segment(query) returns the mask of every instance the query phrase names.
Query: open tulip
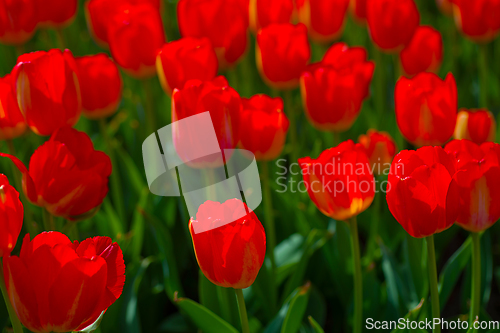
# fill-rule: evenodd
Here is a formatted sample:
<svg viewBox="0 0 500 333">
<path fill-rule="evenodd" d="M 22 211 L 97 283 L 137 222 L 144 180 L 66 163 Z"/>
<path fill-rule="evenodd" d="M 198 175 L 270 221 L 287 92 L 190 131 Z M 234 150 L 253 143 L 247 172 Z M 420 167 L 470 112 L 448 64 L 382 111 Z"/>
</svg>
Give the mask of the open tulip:
<svg viewBox="0 0 500 333">
<path fill-rule="evenodd" d="M 42 26 L 57 27 L 62 27 L 68 24 L 75 18 L 78 6 L 78 0 L 35 0 L 35 4 L 38 18 L 39 22 Z"/>
<path fill-rule="evenodd" d="M 401 63 L 406 74 L 412 76 L 422 72 L 437 72 L 441 64 L 443 56 L 443 44 L 441 34 L 433 28 L 429 26 L 420 26 L 417 29 L 408 45 L 401 51 L 400 56 Z"/>
<path fill-rule="evenodd" d="M 472 1 L 468 0 L 453 0 L 452 3 L 455 20 L 458 27 L 465 36 L 474 41 L 479 42 L 487 42 L 492 40 L 497 36 L 500 31 L 500 2 L 496 0 L 476 0 Z"/>
<path fill-rule="evenodd" d="M 489 111 L 485 109 L 473 109 L 469 110 L 465 109 L 461 109 L 458 113 L 456 126 L 454 134 L 454 139 L 467 139 L 479 144 L 489 141 L 494 141 L 496 133 L 496 122 L 493 114 Z"/>
<path fill-rule="evenodd" d="M 12 72 L 12 83 L 15 88 L 18 103 L 21 111 L 25 117 L 28 125 L 37 135 L 49 135 L 59 128 L 66 125 L 73 126 L 79 119 L 82 107 L 81 96 L 75 61 L 72 54 L 69 50 L 62 51 L 57 49 L 47 51 L 39 51 L 22 55 L 18 58 L 17 63 Z"/>
<path fill-rule="evenodd" d="M 297 0 L 296 2 L 299 16 L 299 20 L 307 26 L 309 34 L 313 40 L 318 42 L 327 43 L 339 38 L 342 33 L 346 15 L 349 4 L 349 0 Z"/>
<path fill-rule="evenodd" d="M 197 79 L 203 81 L 211 81 L 217 74 L 218 66 L 218 62 L 216 54 L 208 38 L 202 38 L 184 37 L 179 40 L 170 42 L 164 45 L 158 53 L 156 61 L 157 70 L 161 85 L 167 94 L 171 95 L 173 90 L 183 88 L 185 84 L 188 80 Z"/>
<path fill-rule="evenodd" d="M 189 227 L 197 260 L 201 270 L 208 280 L 219 286 L 228 288 L 243 289 L 252 285 L 264 261 L 266 249 L 266 237 L 264 229 L 254 212 L 249 212 L 248 208 L 245 203 L 237 199 L 230 199 L 223 203 L 207 201 L 199 207 L 196 218 L 192 217 L 189 222 Z"/>
<path fill-rule="evenodd" d="M 350 10 L 353 16 L 358 23 L 366 23 L 366 4 L 368 0 L 351 0 L 350 3 Z"/>
<path fill-rule="evenodd" d="M 27 127 L 24 117 L 19 108 L 15 94 L 14 94 L 11 80 L 12 76 L 9 74 L 0 79 L 0 140 L 9 140 L 18 137 L 24 133 Z"/>
<path fill-rule="evenodd" d="M 23 190 L 27 198 L 34 204 L 44 208 L 54 216 L 59 216 L 72 220 L 86 219 L 97 211 L 108 191 L 108 179 L 112 169 L 110 159 L 105 153 L 94 150 L 93 145 L 87 134 L 68 127 L 63 127 L 53 133 L 50 139 L 37 149 L 31 158 L 28 170 L 20 160 L 11 155 L 0 153 L 1 156 L 10 158 L 23 175 Z"/>
<path fill-rule="evenodd" d="M 58 232 L 43 232 L 30 241 L 29 233 L 25 236 L 19 256 L 4 257 L 4 274 L 8 295 L 15 311 L 24 326 L 33 332 L 67 332 L 83 330 L 95 322 L 101 314 L 121 296 L 125 280 L 125 268 L 122 251 L 117 243 L 113 243 L 109 237 L 99 237 L 89 238 L 81 242 L 76 241 L 72 242 L 66 235 Z"/>
<path fill-rule="evenodd" d="M 366 135 L 359 135 L 358 141 L 365 149 L 371 165 L 372 173 L 379 175 L 384 174 L 390 167 L 392 161 L 397 151 L 396 145 L 392 137 L 387 132 L 379 132 L 370 128 Z"/>
<path fill-rule="evenodd" d="M 0 258 L 4 256 L 8 256 L 14 248 L 17 242 L 18 237 L 22 228 L 24 211 L 23 206 L 19 198 L 19 193 L 10 185 L 6 176 L 0 173 Z"/>
<path fill-rule="evenodd" d="M 294 6 L 293 0 L 250 0 L 249 7 L 250 28 L 255 32 L 262 28 L 274 23 L 289 23 L 292 17 Z"/>
<path fill-rule="evenodd" d="M 455 129 L 457 110 L 457 91 L 455 79 L 451 73 L 447 75 L 445 80 L 441 80 L 436 74 L 423 72 L 410 79 L 402 77 L 397 81 L 395 89 L 395 107 L 397 123 L 400 130 L 404 137 L 410 142 L 418 146 L 431 145 L 440 145 L 446 143 L 451 137 Z"/>
<path fill-rule="evenodd" d="M 4 44 L 9 44 L 14 45 L 23 44 L 31 38 L 35 31 L 36 26 L 38 22 L 36 11 L 34 4 L 34 0 L 18 0 L 14 1 L 0 1 L 0 42 Z"/>
</svg>

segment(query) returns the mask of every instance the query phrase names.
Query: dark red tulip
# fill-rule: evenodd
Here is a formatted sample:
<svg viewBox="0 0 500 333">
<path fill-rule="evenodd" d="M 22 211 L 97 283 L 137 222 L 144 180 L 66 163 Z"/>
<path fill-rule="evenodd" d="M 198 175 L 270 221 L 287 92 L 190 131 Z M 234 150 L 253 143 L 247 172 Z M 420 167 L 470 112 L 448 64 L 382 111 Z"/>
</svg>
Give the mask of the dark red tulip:
<svg viewBox="0 0 500 333">
<path fill-rule="evenodd" d="M 418 10 L 413 0 L 367 0 L 367 21 L 371 37 L 376 46 L 383 50 L 388 52 L 399 51 L 410 41 L 419 24 L 420 18 Z"/>
<path fill-rule="evenodd" d="M 473 109 L 469 110 L 465 109 L 461 109 L 458 113 L 456 126 L 454 134 L 454 139 L 465 139 L 470 140 L 477 144 L 481 144 L 487 141 L 494 141 L 496 134 L 496 123 L 494 115 L 489 111 L 485 109 Z"/>
<path fill-rule="evenodd" d="M 283 102 L 281 98 L 272 98 L 266 95 L 256 95 L 248 99 L 242 98 L 243 107 L 243 111 L 241 115 L 240 132 L 240 140 L 242 148 L 251 151 L 255 156 L 256 160 L 274 160 L 280 155 L 286 140 L 286 135 L 289 125 L 288 119 L 283 111 Z"/>
<path fill-rule="evenodd" d="M 387 132 L 379 132 L 370 128 L 366 135 L 359 135 L 358 141 L 365 149 L 365 151 L 370 161 L 372 172 L 377 175 L 384 174 L 390 167 L 392 161 L 397 151 L 396 145 L 393 138 Z"/>
<path fill-rule="evenodd" d="M 476 0 L 472 1 L 468 0 L 453 0 L 452 2 L 455 21 L 458 27 L 465 36 L 474 41 L 479 42 L 487 42 L 492 40 L 497 36 L 500 31 L 500 1 L 496 0 Z"/>
<path fill-rule="evenodd" d="M 360 47 L 349 48 L 345 43 L 336 43 L 328 50 L 321 62 L 310 66 L 303 73 L 301 77 L 301 93 L 307 117 L 314 126 L 320 130 L 341 132 L 349 129 L 357 118 L 364 100 L 369 94 L 369 86 L 374 72 L 374 63 L 367 60 L 366 50 Z"/>
<path fill-rule="evenodd" d="M 455 221 L 459 210 L 458 200 L 459 196 L 457 185 L 453 179 L 455 172 L 454 160 L 440 147 L 426 146 L 415 151 L 403 150 L 394 159 L 389 173 L 386 198 L 390 211 L 395 218 L 410 235 L 417 238 L 427 237 L 448 229 Z"/>
<path fill-rule="evenodd" d="M 79 73 L 79 78 L 82 98 L 83 112 L 86 117 L 90 119 L 97 119 L 109 116 L 116 112 L 121 99 L 122 87 L 122 80 L 118 69 L 115 63 L 106 54 L 102 53 L 101 54 L 79 57 L 76 58 L 76 62 Z"/>
<path fill-rule="evenodd" d="M 12 76 L 9 74 L 0 79 L 0 140 L 10 140 L 20 136 L 24 133 L 27 127 L 24 117 L 19 108 L 16 96 L 13 90 L 12 81 Z"/>
<path fill-rule="evenodd" d="M 0 258 L 10 255 L 11 252 L 14 248 L 17 242 L 18 237 L 22 228 L 24 212 L 23 206 L 19 198 L 19 193 L 10 185 L 6 176 L 0 173 Z"/>
<path fill-rule="evenodd" d="M 22 44 L 29 40 L 34 33 L 38 20 L 34 2 L 34 0 L 0 0 L 0 42 L 4 44 L 9 44 L 13 45 Z"/>
<path fill-rule="evenodd" d="M 99 237 L 89 238 L 81 242 L 75 241 L 71 242 L 67 236 L 58 232 L 43 232 L 30 241 L 29 233 L 25 236 L 19 256 L 12 256 L 4 259 L 4 268 L 3 273 L 5 277 L 7 292 L 14 309 L 22 324 L 32 332 L 69 332 L 83 330 L 95 322 L 101 314 L 121 296 L 125 280 L 125 266 L 122 252 L 117 243 L 113 243 L 109 237 Z"/>
<path fill-rule="evenodd" d="M 35 4 L 38 18 L 39 22 L 42 26 L 57 27 L 61 27 L 67 25 L 75 18 L 78 6 L 78 0 L 35 0 Z"/>
<path fill-rule="evenodd" d="M 256 32 L 262 28 L 274 23 L 282 24 L 283 23 L 289 23 L 291 20 L 294 8 L 294 4 L 293 0 L 251 0 L 249 3 L 249 7 L 250 27 L 253 32 Z"/>
<path fill-rule="evenodd" d="M 183 88 L 186 82 L 193 79 L 197 79 L 203 81 L 210 81 L 217 75 L 218 67 L 218 62 L 216 54 L 208 38 L 200 38 L 184 37 L 179 40 L 170 42 L 164 45 L 159 52 L 157 56 L 156 63 L 158 75 L 163 88 L 167 94 L 171 95 L 173 90 Z"/>
<path fill-rule="evenodd" d="M 44 208 L 54 216 L 59 216 L 72 220 L 86 219 L 97 211 L 108 191 L 108 179 L 112 169 L 110 159 L 105 153 L 94 150 L 93 144 L 87 134 L 68 127 L 63 127 L 53 133 L 50 139 L 37 149 L 31 157 L 28 170 L 20 160 L 11 155 L 0 153 L 0 155 L 11 159 L 23 175 L 23 190 L 27 198 L 34 204 Z"/>
<path fill-rule="evenodd" d="M 454 177 L 459 189 L 458 192 L 460 197 L 459 206 L 459 213 L 457 219 L 457 224 L 469 231 L 474 232 L 480 232 L 485 230 L 492 226 L 500 217 L 500 179 L 500 145 L 495 143 L 490 142 L 484 143 L 480 146 L 468 140 L 454 140 L 446 145 L 445 150 L 456 159 L 457 167 L 457 171 Z"/>
<path fill-rule="evenodd" d="M 417 146 L 432 145 L 441 145 L 450 139 L 453 134 L 455 128 L 457 112 L 457 90 L 455 80 L 451 72 L 447 75 L 445 80 L 441 80 L 436 74 L 423 72 L 410 79 L 401 77 L 396 84 L 395 93 L 395 104 L 397 124 L 401 132 L 406 139 Z"/>
<path fill-rule="evenodd" d="M 347 9 L 349 5 L 349 0 L 297 0 L 296 3 L 298 9 L 299 21 L 305 24 L 312 39 L 318 42 L 327 43 L 339 38 L 342 33 Z"/>
<path fill-rule="evenodd" d="M 226 68 L 236 63 L 244 54 L 246 50 L 248 41 L 248 28 L 249 24 L 248 11 L 248 3 L 240 0 L 179 0 L 177 8 L 177 14 L 180 32 L 183 37 L 207 37 L 211 42 L 218 56 L 220 68 Z"/>
<path fill-rule="evenodd" d="M 285 24 L 272 24 L 260 30 L 257 36 L 257 66 L 262 77 L 267 84 L 273 87 L 285 89 L 297 87 L 299 81 L 300 75 L 306 67 L 311 55 L 310 47 L 307 36 L 307 29 L 305 25 L 301 24 L 295 25 L 289 23 Z"/>
<path fill-rule="evenodd" d="M 362 23 L 362 24 L 366 23 L 366 15 L 367 17 L 366 10 L 366 4 L 368 0 L 350 0 L 350 10 L 353 16 L 358 23 Z"/>
<path fill-rule="evenodd" d="M 401 63 L 406 74 L 412 76 L 422 72 L 432 72 L 437 73 L 440 67 L 443 57 L 443 44 L 441 34 L 433 28 L 429 26 L 419 26 L 415 32 L 409 44 L 401 51 L 400 56 Z"/>
</svg>

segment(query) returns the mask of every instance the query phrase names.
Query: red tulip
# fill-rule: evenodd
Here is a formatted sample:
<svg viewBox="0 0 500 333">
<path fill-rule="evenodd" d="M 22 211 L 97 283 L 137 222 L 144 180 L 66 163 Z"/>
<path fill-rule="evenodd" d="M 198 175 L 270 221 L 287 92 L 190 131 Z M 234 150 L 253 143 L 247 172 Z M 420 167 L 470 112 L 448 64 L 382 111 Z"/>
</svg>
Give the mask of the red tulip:
<svg viewBox="0 0 500 333">
<path fill-rule="evenodd" d="M 66 235 L 58 232 L 45 232 L 38 235 L 30 242 L 29 234 L 25 236 L 19 257 L 15 256 L 4 258 L 4 270 L 7 292 L 14 309 L 23 325 L 33 332 L 64 332 L 79 331 L 93 324 L 101 314 L 121 296 L 125 280 L 125 268 L 122 251 L 117 243 L 113 243 L 109 237 L 100 237 L 88 238 L 80 243 L 77 241 L 71 242 Z"/>
<path fill-rule="evenodd" d="M 367 21 L 371 37 L 376 46 L 385 51 L 389 52 L 401 50 L 411 39 L 419 24 L 420 16 L 417 8 L 413 0 L 367 0 Z"/>
<path fill-rule="evenodd" d="M 489 111 L 485 109 L 473 109 L 469 110 L 465 109 L 461 109 L 458 113 L 456 126 L 454 134 L 454 139 L 467 139 L 479 144 L 489 141 L 494 141 L 496 134 L 496 122 L 493 114 Z"/>
<path fill-rule="evenodd" d="M 54 216 L 59 216 L 72 220 L 84 219 L 96 213 L 108 191 L 108 179 L 112 169 L 110 159 L 105 153 L 94 150 L 93 145 L 87 134 L 68 127 L 63 127 L 53 133 L 50 139 L 37 149 L 31 158 L 28 170 L 20 160 L 11 155 L 0 153 L 0 155 L 11 159 L 23 175 L 23 190 L 27 198 L 34 204 L 44 208 Z"/>
<path fill-rule="evenodd" d="M 349 0 L 297 0 L 296 2 L 298 10 L 299 20 L 307 26 L 310 35 L 312 39 L 318 42 L 327 43 L 339 38 L 342 33 L 347 9 L 349 5 Z"/>
<path fill-rule="evenodd" d="M 180 0 L 178 3 L 177 14 L 180 32 L 183 37 L 205 37 L 209 38 L 218 56 L 220 68 L 226 68 L 234 64 L 242 57 L 246 50 L 248 41 L 248 3 L 244 4 L 242 0 Z"/>
<path fill-rule="evenodd" d="M 435 73 L 421 73 L 411 79 L 401 77 L 396 84 L 395 93 L 395 102 L 396 116 L 399 129 L 405 138 L 410 142 L 418 146 L 431 145 L 442 145 L 452 137 L 455 128 L 457 109 L 457 90 L 455 80 L 450 72 L 444 81 L 439 78 Z"/>
<path fill-rule="evenodd" d="M 22 228 L 24 211 L 23 206 L 19 198 L 19 193 L 10 185 L 6 176 L 0 173 L 0 258 L 4 256 L 8 256 L 14 248 L 17 242 L 18 237 Z"/>
<path fill-rule="evenodd" d="M 18 105 L 17 100 L 12 88 L 12 76 L 9 74 L 0 79 L 0 140 L 10 140 L 20 136 L 25 132 L 27 125 Z"/>
<path fill-rule="evenodd" d="M 386 198 L 390 210 L 394 217 L 411 236 L 418 238 L 426 237 L 447 229 L 455 222 L 458 212 L 458 188 L 452 177 L 455 173 L 454 160 L 440 147 L 426 146 L 415 151 L 403 150 L 394 159 L 389 173 Z"/>
<path fill-rule="evenodd" d="M 366 135 L 359 135 L 358 141 L 365 149 L 367 155 L 370 161 L 372 173 L 379 175 L 384 174 L 388 170 L 397 151 L 396 145 L 392 137 L 387 132 L 377 132 L 376 130 L 370 129 Z"/>
<path fill-rule="evenodd" d="M 273 87 L 286 89 L 297 87 L 300 75 L 306 67 L 311 55 L 309 42 L 307 36 L 307 28 L 302 24 L 294 25 L 289 23 L 287 24 L 272 24 L 260 30 L 257 36 L 257 66 L 262 77 L 267 84 Z"/>
<path fill-rule="evenodd" d="M 359 24 L 360 23 L 366 23 L 366 16 L 367 18 L 366 9 L 366 4 L 368 0 L 350 0 L 350 10 L 353 16 Z"/>
<path fill-rule="evenodd" d="M 500 31 L 500 1 L 496 0 L 476 0 L 472 1 L 468 0 L 453 0 L 452 2 L 455 21 L 458 27 L 463 34 L 470 39 L 477 42 L 487 42 L 492 40 L 497 36 Z"/>
<path fill-rule="evenodd" d="M 167 94 L 171 95 L 174 88 L 182 89 L 188 80 L 197 79 L 204 81 L 210 81 L 217 75 L 218 65 L 217 57 L 208 38 L 200 38 L 184 37 L 179 40 L 167 43 L 162 47 L 157 56 L 156 63 L 158 75 L 163 88 Z"/>
<path fill-rule="evenodd" d="M 13 84 L 15 88 L 20 109 L 24 115 L 28 125 L 37 135 L 49 135 L 59 128 L 65 125 L 73 126 L 78 121 L 81 111 L 81 96 L 75 61 L 72 54 L 69 50 L 62 51 L 57 49 L 47 51 L 39 51 L 22 55 L 17 59 L 17 63 L 12 72 Z"/>
<path fill-rule="evenodd" d="M 97 119 L 106 117 L 112 115 L 117 109 L 120 102 L 122 89 L 122 80 L 118 69 L 115 63 L 105 54 L 100 54 L 80 57 L 76 58 L 76 62 L 79 73 L 79 78 L 82 98 L 83 112 L 86 117 L 90 119 Z"/>
<path fill-rule="evenodd" d="M 78 5 L 78 0 L 35 0 L 35 4 L 39 22 L 42 26 L 57 27 L 62 27 L 70 23 L 76 16 Z"/>
<path fill-rule="evenodd" d="M 400 59 L 405 73 L 411 76 L 415 75 L 421 72 L 432 72 L 436 73 L 439 69 L 443 58 L 443 44 L 441 34 L 433 28 L 429 26 L 419 26 L 415 32 L 410 42 L 400 53 Z"/>
<path fill-rule="evenodd" d="M 286 140 L 286 135 L 289 125 L 288 119 L 283 111 L 283 102 L 281 98 L 274 98 L 264 95 L 256 95 L 248 99 L 242 98 L 243 107 L 243 111 L 241 115 L 240 134 L 240 140 L 242 148 L 251 151 L 255 156 L 256 160 L 274 160 L 280 155 Z"/>
<path fill-rule="evenodd" d="M 163 25 L 159 10 L 149 3 L 143 3 L 137 5 L 129 4 L 121 6 L 119 11 L 111 18 L 107 29 L 109 46 L 112 55 L 117 64 L 121 66 L 127 73 L 136 78 L 145 78 L 153 76 L 156 71 L 155 63 L 157 54 L 165 42 L 165 34 L 163 29 Z"/>
<path fill-rule="evenodd" d="M 196 220 L 192 217 L 189 222 L 189 227 L 197 260 L 201 270 L 208 280 L 219 286 L 237 289 L 243 289 L 252 285 L 264 261 L 266 249 L 266 238 L 264 229 L 254 212 L 249 212 L 246 204 L 237 199 L 231 199 L 221 203 L 208 200 L 200 206 L 196 215 Z"/>
<path fill-rule="evenodd" d="M 256 32 L 262 28 L 275 23 L 281 24 L 290 22 L 293 14 L 294 6 L 293 0 L 250 0 L 249 7 L 250 27 L 252 31 Z"/>
<path fill-rule="evenodd" d="M 369 160 L 363 147 L 350 140 L 342 143 L 336 147 L 324 150 L 316 160 L 309 157 L 301 158 L 298 161 L 301 167 L 304 183 L 311 199 L 322 213 L 336 220 L 347 220 L 366 210 L 372 202 L 375 194 L 375 182 L 370 167 Z"/>
<path fill-rule="evenodd" d="M 5 0 L 0 0 L 0 42 L 4 44 L 22 44 L 29 40 L 32 36 L 34 34 L 37 23 L 37 18 L 34 4 L 34 0 L 17 0 L 13 1 Z"/>
<path fill-rule="evenodd" d="M 454 177 L 459 189 L 458 192 L 460 197 L 459 206 L 459 213 L 457 219 L 457 223 L 465 229 L 472 232 L 480 232 L 485 230 L 492 226 L 500 217 L 500 189 L 498 185 L 500 182 L 500 145 L 492 142 L 484 143 L 480 146 L 468 140 L 454 140 L 446 145 L 445 150 L 456 159 L 457 165 L 457 172 Z"/>
<path fill-rule="evenodd" d="M 366 50 L 360 47 L 349 48 L 345 43 L 336 43 L 328 50 L 321 62 L 311 66 L 302 74 L 300 87 L 304 106 L 309 121 L 317 128 L 321 130 L 339 132 L 348 130 L 352 125 L 360 112 L 363 101 L 369 94 L 369 86 L 374 72 L 374 63 L 367 60 Z"/>
</svg>

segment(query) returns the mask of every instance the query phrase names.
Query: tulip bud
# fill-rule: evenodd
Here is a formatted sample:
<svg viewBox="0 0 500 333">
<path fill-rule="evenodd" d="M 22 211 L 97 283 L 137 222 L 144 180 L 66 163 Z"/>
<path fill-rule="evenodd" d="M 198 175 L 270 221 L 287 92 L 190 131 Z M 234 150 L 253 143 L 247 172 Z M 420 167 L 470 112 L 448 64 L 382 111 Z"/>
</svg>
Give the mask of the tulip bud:
<svg viewBox="0 0 500 333">
<path fill-rule="evenodd" d="M 376 130 L 370 129 L 366 135 L 359 135 L 358 141 L 365 149 L 365 151 L 370 161 L 372 172 L 377 175 L 385 174 L 386 170 L 388 170 L 395 155 L 397 150 L 396 145 L 392 137 L 387 132 L 377 132 Z"/>
<path fill-rule="evenodd" d="M 253 32 L 257 32 L 262 28 L 274 23 L 281 24 L 290 22 L 294 8 L 293 0 L 250 0 L 249 7 L 250 27 Z"/>
<path fill-rule="evenodd" d="M 19 198 L 19 193 L 10 185 L 6 176 L 0 173 L 0 257 L 8 256 L 15 246 L 22 227 L 24 211 L 23 206 Z"/>
<path fill-rule="evenodd" d="M 493 114 L 489 111 L 485 109 L 473 109 L 469 110 L 465 109 L 461 109 L 458 113 L 456 126 L 454 134 L 454 139 L 467 139 L 479 144 L 489 141 L 494 141 L 496 134 L 496 122 Z"/>
<path fill-rule="evenodd" d="M 0 140 L 10 140 L 20 136 L 25 132 L 27 125 L 18 105 L 17 100 L 12 88 L 12 76 L 9 74 L 0 79 Z"/>
<path fill-rule="evenodd" d="M 476 0 L 472 1 L 468 0 L 453 0 L 452 3 L 454 16 L 456 24 L 460 31 L 468 38 L 476 42 L 488 42 L 494 39 L 500 31 L 500 2 L 495 0 Z"/>
<path fill-rule="evenodd" d="M 76 16 L 78 5 L 78 0 L 35 0 L 35 3 L 39 22 L 42 26 L 53 27 L 63 27 L 69 24 Z"/>
<path fill-rule="evenodd" d="M 37 18 L 34 4 L 34 0 L 18 0 L 14 1 L 0 1 L 0 42 L 4 44 L 17 45 L 27 42 L 32 36 L 34 34 L 37 23 Z"/>
<path fill-rule="evenodd" d="M 441 35 L 437 30 L 429 26 L 419 26 L 416 30 L 409 44 L 401 51 L 400 56 L 401 63 L 406 74 L 410 76 L 413 76 L 421 72 L 437 72 L 441 64 L 443 56 L 443 45 Z"/>
</svg>

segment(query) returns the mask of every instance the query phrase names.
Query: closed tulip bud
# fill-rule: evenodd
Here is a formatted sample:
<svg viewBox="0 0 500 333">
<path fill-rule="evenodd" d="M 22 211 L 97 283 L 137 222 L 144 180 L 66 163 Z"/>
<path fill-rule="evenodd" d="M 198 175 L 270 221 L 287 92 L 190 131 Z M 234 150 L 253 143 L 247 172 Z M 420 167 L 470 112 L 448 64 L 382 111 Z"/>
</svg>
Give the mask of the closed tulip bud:
<svg viewBox="0 0 500 333">
<path fill-rule="evenodd" d="M 454 134 L 454 139 L 465 139 L 470 140 L 477 144 L 481 144 L 488 141 L 494 141 L 496 134 L 496 122 L 493 114 L 489 111 L 485 109 L 473 109 L 469 110 L 465 109 L 461 109 L 458 113 L 456 126 Z"/>
<path fill-rule="evenodd" d="M 218 56 L 219 66 L 224 69 L 233 65 L 243 56 L 247 48 L 248 40 L 248 28 L 249 24 L 248 11 L 248 2 L 237 0 L 179 0 L 177 8 L 177 14 L 180 32 L 183 37 L 207 37 L 211 42 Z"/>
<path fill-rule="evenodd" d="M 454 160 L 440 147 L 426 146 L 415 151 L 403 150 L 394 159 L 389 173 L 386 198 L 391 213 L 404 229 L 413 237 L 420 238 L 429 236 L 447 229 L 455 222 L 458 212 L 458 188 L 453 178 L 455 171 Z"/>
<path fill-rule="evenodd" d="M 66 125 L 73 126 L 78 120 L 81 113 L 82 103 L 76 64 L 72 54 L 69 50 L 62 51 L 57 49 L 47 51 L 39 51 L 22 55 L 18 58 L 17 63 L 12 72 L 13 85 L 15 88 L 19 107 L 25 118 L 29 127 L 38 135 L 50 135 L 59 128 Z"/>
<path fill-rule="evenodd" d="M 402 77 L 397 81 L 395 89 L 395 107 L 397 123 L 399 128 L 405 139 L 417 146 L 432 145 L 441 145 L 447 142 L 453 134 L 455 128 L 457 111 L 457 90 L 455 80 L 451 72 L 447 75 L 445 80 L 441 80 L 436 74 L 423 72 L 410 79 Z"/>
<path fill-rule="evenodd" d="M 189 227 L 197 260 L 201 270 L 208 280 L 219 286 L 228 288 L 243 289 L 252 285 L 264 261 L 266 249 L 266 238 L 264 229 L 254 212 L 249 212 L 247 205 L 237 199 L 230 199 L 223 203 L 207 201 L 200 206 L 196 215 L 196 220 L 192 217 L 189 222 Z"/>
<path fill-rule="evenodd" d="M 420 18 L 418 10 L 413 0 L 367 0 L 367 19 L 370 35 L 373 41 L 377 47 L 387 52 L 398 52 L 410 41 L 419 24 Z"/>
<path fill-rule="evenodd" d="M 95 322 L 103 312 L 121 296 L 125 280 L 125 268 L 122 251 L 119 246 L 108 237 L 99 237 L 89 238 L 81 242 L 71 242 L 67 236 L 58 232 L 43 232 L 30 241 L 29 234 L 25 236 L 19 256 L 4 257 L 4 274 L 8 296 L 16 313 L 23 325 L 31 331 L 44 333 L 81 331 Z"/>
<path fill-rule="evenodd" d="M 396 145 L 392 137 L 387 132 L 380 132 L 370 129 L 366 135 L 359 135 L 358 141 L 365 149 L 365 151 L 370 161 L 372 172 L 377 175 L 382 175 L 389 169 L 392 161 L 397 151 Z"/>
<path fill-rule="evenodd" d="M 6 1 L 0 1 L 0 44 L 18 45 L 27 42 L 32 36 L 34 34 L 37 23 L 38 23 L 34 4 L 34 0 L 26 0 Z"/>
<path fill-rule="evenodd" d="M 316 160 L 309 157 L 301 158 L 298 161 L 302 169 L 303 181 L 311 199 L 322 213 L 334 219 L 345 221 L 359 214 L 367 209 L 373 201 L 375 193 L 375 181 L 370 167 L 370 163 L 363 147 L 359 144 L 355 144 L 352 140 L 347 140 L 336 147 L 324 150 Z"/>
<path fill-rule="evenodd" d="M 366 22 L 366 15 L 367 17 L 366 10 L 366 4 L 368 0 L 350 0 L 350 11 L 356 21 L 361 24 L 365 24 Z"/>
<path fill-rule="evenodd" d="M 302 99 L 308 120 L 319 130 L 341 132 L 349 129 L 357 118 L 361 109 L 363 101 L 369 94 L 369 86 L 374 72 L 374 63 L 367 60 L 366 50 L 360 47 L 349 48 L 345 43 L 336 43 L 328 50 L 321 62 L 310 66 L 302 73 L 300 84 Z"/>
<path fill-rule="evenodd" d="M 457 165 L 457 171 L 454 178 L 458 186 L 459 200 L 459 213 L 457 219 L 457 224 L 469 231 L 474 232 L 480 232 L 485 230 L 492 226 L 500 217 L 500 189 L 498 185 L 500 182 L 500 145 L 492 142 L 484 143 L 480 146 L 469 140 L 454 140 L 446 145 L 445 149 L 449 154 L 455 158 Z"/>
<path fill-rule="evenodd" d="M 35 4 L 37 12 L 39 22 L 42 26 L 53 27 L 62 27 L 68 25 L 76 16 L 78 5 L 78 0 L 35 0 Z"/>
<path fill-rule="evenodd" d="M 102 53 L 101 54 L 79 57 L 76 58 L 76 62 L 79 73 L 79 78 L 82 98 L 83 112 L 86 117 L 90 119 L 95 119 L 104 118 L 115 113 L 120 102 L 122 89 L 122 80 L 118 69 L 115 63 L 106 54 Z"/>
<path fill-rule="evenodd" d="M 24 133 L 27 127 L 25 120 L 18 106 L 17 99 L 12 87 L 12 76 L 9 74 L 0 79 L 0 140 L 10 140 L 18 137 Z"/>
<path fill-rule="evenodd" d="M 256 160 L 263 160 L 267 161 L 276 159 L 280 155 L 286 140 L 286 135 L 289 125 L 288 119 L 283 111 L 283 102 L 281 98 L 274 98 L 264 95 L 256 95 L 248 99 L 242 98 L 243 107 L 243 111 L 241 115 L 240 131 L 240 141 L 242 148 L 252 152 L 255 156 Z"/>
<path fill-rule="evenodd" d="M 217 75 L 218 67 L 218 62 L 216 54 L 208 38 L 200 38 L 184 37 L 179 40 L 167 43 L 162 47 L 157 56 L 156 63 L 157 70 L 161 85 L 167 94 L 171 95 L 173 90 L 183 88 L 186 82 L 193 79 L 197 79 L 203 81 L 211 81 Z"/>
<path fill-rule="evenodd" d="M 290 22 L 293 14 L 294 6 L 293 0 L 250 0 L 249 7 L 250 28 L 253 32 L 257 32 L 262 28 L 275 23 L 281 24 Z"/>
<path fill-rule="evenodd" d="M 349 0 L 298 0 L 296 2 L 298 10 L 299 21 L 305 24 L 312 39 L 317 42 L 328 43 L 339 38 L 342 33 L 347 9 L 349 5 Z"/>
<path fill-rule="evenodd" d="M 0 258 L 4 256 L 8 256 L 14 248 L 17 242 L 18 237 L 22 228 L 24 211 L 23 206 L 19 198 L 19 193 L 10 185 L 6 176 L 0 173 Z"/>
<path fill-rule="evenodd" d="M 23 191 L 30 202 L 44 208 L 53 215 L 76 221 L 88 218 L 96 213 L 108 191 L 108 179 L 112 169 L 111 161 L 105 153 L 94 150 L 93 145 L 87 134 L 68 127 L 63 127 L 53 133 L 50 139 L 38 148 L 30 158 L 29 171 L 20 160 L 11 155 L 0 153 L 0 155 L 11 159 L 23 175 Z"/>
<path fill-rule="evenodd" d="M 262 78 L 269 85 L 276 88 L 285 89 L 295 88 L 298 84 L 301 73 L 306 67 L 311 55 L 310 47 L 307 36 L 307 28 L 302 24 L 294 25 L 289 23 L 287 24 L 272 24 L 260 30 L 257 36 L 257 50 L 256 48 L 257 66 Z"/>
<path fill-rule="evenodd" d="M 111 53 L 115 61 L 119 65 L 130 75 L 136 78 L 145 78 L 152 77 L 156 72 L 155 63 L 157 54 L 165 42 L 165 34 L 163 29 L 163 25 L 159 10 L 149 3 L 142 3 L 137 5 L 129 4 L 121 6 L 119 11 L 110 20 L 107 30 L 108 41 Z"/>
<path fill-rule="evenodd" d="M 472 1 L 468 0 L 453 0 L 452 2 L 455 21 L 457 26 L 464 35 L 475 42 L 488 42 L 494 39 L 500 31 L 500 2 L 496 0 L 476 0 Z"/>
<path fill-rule="evenodd" d="M 432 72 L 437 73 L 440 67 L 443 57 L 443 44 L 441 34 L 433 28 L 429 26 L 419 26 L 415 32 L 409 44 L 401 51 L 400 56 L 401 63 L 406 74 L 410 76 L 413 76 L 421 72 Z"/>
</svg>

